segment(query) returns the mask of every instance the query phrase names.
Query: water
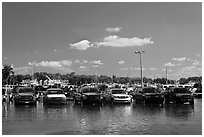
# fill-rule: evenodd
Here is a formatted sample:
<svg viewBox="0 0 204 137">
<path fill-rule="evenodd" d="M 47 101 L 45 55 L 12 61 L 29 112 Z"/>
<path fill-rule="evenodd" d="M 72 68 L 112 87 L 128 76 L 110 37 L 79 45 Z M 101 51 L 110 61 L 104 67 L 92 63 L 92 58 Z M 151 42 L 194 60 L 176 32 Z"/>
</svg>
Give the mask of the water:
<svg viewBox="0 0 204 137">
<path fill-rule="evenodd" d="M 38 102 L 37 106 L 16 106 L 11 103 L 2 103 L 2 135 L 47 135 L 45 134 L 53 135 L 84 135 L 88 134 L 95 135 L 161 135 L 202 135 L 202 99 L 195 99 L 195 103 L 194 106 L 186 104 L 182 105 L 178 105 L 172 104 L 162 106 L 158 105 L 151 105 L 135 104 L 134 102 L 130 105 L 122 105 L 124 104 L 116 105 L 110 105 L 108 104 L 104 106 L 90 105 L 84 106 L 76 105 L 72 102 L 68 102 L 68 104 L 63 106 L 44 106 L 42 102 Z"/>
</svg>

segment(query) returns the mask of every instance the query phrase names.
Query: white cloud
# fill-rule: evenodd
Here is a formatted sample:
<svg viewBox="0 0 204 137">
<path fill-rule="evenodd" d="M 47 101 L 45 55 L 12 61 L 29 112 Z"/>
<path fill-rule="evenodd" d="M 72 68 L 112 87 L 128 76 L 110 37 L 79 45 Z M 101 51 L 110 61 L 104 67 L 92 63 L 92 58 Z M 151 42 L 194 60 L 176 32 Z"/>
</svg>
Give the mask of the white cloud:
<svg viewBox="0 0 204 137">
<path fill-rule="evenodd" d="M 69 68 L 72 64 L 72 61 L 68 60 L 64 60 L 60 61 L 43 61 L 39 63 L 33 62 L 34 63 L 29 62 L 28 64 L 30 65 L 34 65 L 38 67 L 38 66 L 43 67 L 49 67 L 54 68 L 67 67 L 68 66 Z"/>
<path fill-rule="evenodd" d="M 114 32 L 118 32 L 123 28 L 119 27 L 114 27 L 116 28 L 106 28 L 106 31 L 111 32 L 109 33 Z"/>
<path fill-rule="evenodd" d="M 54 52 L 58 52 L 58 50 L 56 49 L 54 49 Z"/>
<path fill-rule="evenodd" d="M 72 44 L 73 43 L 70 44 L 71 48 L 81 50 L 85 50 L 89 48 L 94 46 L 92 43 L 87 40 L 82 40 L 82 41 Z"/>
<path fill-rule="evenodd" d="M 88 71 L 88 68 L 90 67 L 81 65 L 79 68 L 80 71 Z"/>
<path fill-rule="evenodd" d="M 94 61 L 89 61 L 90 64 L 96 65 L 100 65 L 104 64 L 100 61 L 102 60 L 98 60 Z"/>
<path fill-rule="evenodd" d="M 167 63 L 166 62 L 165 66 L 172 67 L 177 65 L 171 63 L 171 62 Z"/>
<path fill-rule="evenodd" d="M 156 71 L 157 69 L 153 67 L 149 69 L 152 71 Z"/>
<path fill-rule="evenodd" d="M 72 61 L 68 60 L 63 60 L 59 62 L 64 66 L 69 66 L 69 68 L 72 64 Z"/>
<path fill-rule="evenodd" d="M 96 42 L 95 44 L 98 46 L 103 46 L 118 47 L 125 47 L 138 46 L 142 46 L 148 44 L 152 44 L 155 42 L 151 41 L 151 38 L 146 38 L 142 39 L 137 37 L 129 38 L 122 38 L 116 35 L 110 35 L 112 36 L 105 37 L 103 41 L 101 42 Z"/>
<path fill-rule="evenodd" d="M 182 58 L 172 58 L 172 60 L 181 62 L 186 60 L 188 58 L 184 57 L 180 57 Z"/>
<path fill-rule="evenodd" d="M 13 67 L 13 70 L 15 74 L 27 74 L 31 73 L 31 69 L 33 68 L 25 66 L 23 67 Z"/>
<path fill-rule="evenodd" d="M 73 62 L 77 64 L 78 63 L 80 63 L 80 61 L 81 60 L 77 59 Z"/>
<path fill-rule="evenodd" d="M 120 65 L 126 63 L 122 60 L 118 62 Z"/>
<path fill-rule="evenodd" d="M 83 59 L 83 63 L 85 63 L 85 64 L 89 62 L 87 60 Z"/>
<path fill-rule="evenodd" d="M 201 66 L 202 65 L 201 62 L 197 61 L 199 60 L 194 60 L 193 65 L 196 66 Z"/>
</svg>

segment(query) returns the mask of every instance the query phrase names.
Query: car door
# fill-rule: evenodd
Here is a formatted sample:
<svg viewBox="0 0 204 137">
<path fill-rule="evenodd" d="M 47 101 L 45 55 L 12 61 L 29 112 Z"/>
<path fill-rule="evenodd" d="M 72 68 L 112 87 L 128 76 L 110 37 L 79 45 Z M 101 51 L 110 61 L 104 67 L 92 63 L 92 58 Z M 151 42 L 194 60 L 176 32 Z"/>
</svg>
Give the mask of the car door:
<svg viewBox="0 0 204 137">
<path fill-rule="evenodd" d="M 140 90 L 136 92 L 135 95 L 135 99 L 136 103 L 142 103 L 144 98 L 143 92 Z"/>
</svg>

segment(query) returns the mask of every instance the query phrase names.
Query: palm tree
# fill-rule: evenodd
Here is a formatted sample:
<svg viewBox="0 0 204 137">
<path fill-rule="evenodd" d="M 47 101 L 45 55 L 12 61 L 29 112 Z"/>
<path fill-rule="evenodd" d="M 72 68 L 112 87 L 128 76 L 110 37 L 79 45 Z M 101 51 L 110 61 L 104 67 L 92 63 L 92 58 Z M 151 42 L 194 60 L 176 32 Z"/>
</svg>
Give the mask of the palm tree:
<svg viewBox="0 0 204 137">
<path fill-rule="evenodd" d="M 10 79 L 10 75 L 14 75 L 14 73 L 13 69 L 11 65 L 4 65 L 2 71 L 2 85 L 9 84 Z"/>
</svg>

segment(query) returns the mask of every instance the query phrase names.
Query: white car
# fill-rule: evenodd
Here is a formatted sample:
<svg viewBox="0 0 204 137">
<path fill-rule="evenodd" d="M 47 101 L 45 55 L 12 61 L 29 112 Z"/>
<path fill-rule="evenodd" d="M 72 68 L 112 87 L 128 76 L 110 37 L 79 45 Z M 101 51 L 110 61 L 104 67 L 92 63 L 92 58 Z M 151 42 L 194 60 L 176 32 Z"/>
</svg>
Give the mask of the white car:
<svg viewBox="0 0 204 137">
<path fill-rule="evenodd" d="M 48 104 L 65 104 L 67 103 L 65 94 L 64 93 L 62 90 L 63 89 L 55 88 L 50 88 L 49 90 L 48 88 L 43 98 L 43 103 Z"/>
<path fill-rule="evenodd" d="M 132 101 L 132 96 L 127 94 L 127 91 L 123 90 L 124 89 L 114 88 L 116 89 L 111 89 L 110 93 L 111 91 L 111 101 L 112 105 L 114 103 L 131 103 Z"/>
</svg>

